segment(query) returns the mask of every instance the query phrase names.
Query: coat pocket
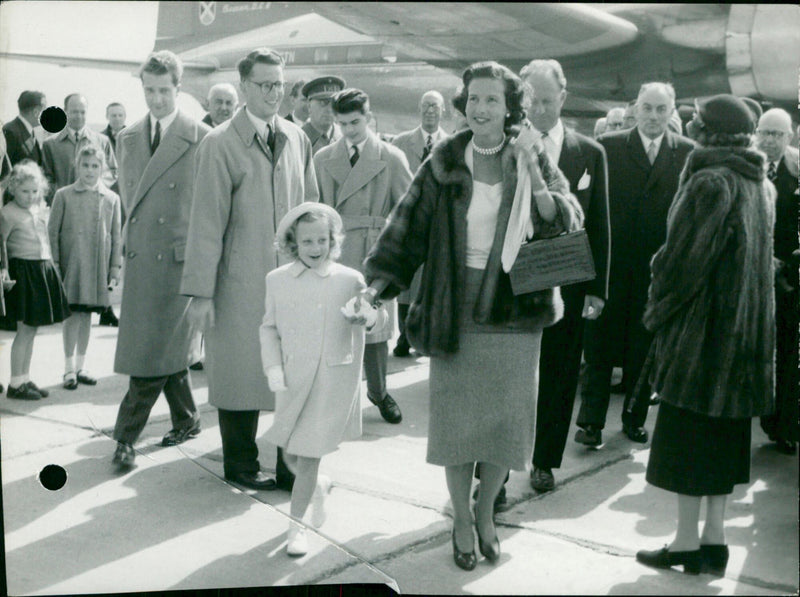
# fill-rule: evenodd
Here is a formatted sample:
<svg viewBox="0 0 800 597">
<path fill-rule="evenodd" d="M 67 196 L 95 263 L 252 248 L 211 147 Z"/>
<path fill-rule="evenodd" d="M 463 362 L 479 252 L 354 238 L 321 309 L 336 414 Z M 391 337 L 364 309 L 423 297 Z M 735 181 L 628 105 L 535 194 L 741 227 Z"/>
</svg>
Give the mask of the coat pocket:
<svg viewBox="0 0 800 597">
<path fill-rule="evenodd" d="M 325 359 L 327 366 L 344 366 L 354 364 L 354 346 L 353 335 L 354 331 L 351 329 L 338 334 L 329 351 Z"/>
</svg>

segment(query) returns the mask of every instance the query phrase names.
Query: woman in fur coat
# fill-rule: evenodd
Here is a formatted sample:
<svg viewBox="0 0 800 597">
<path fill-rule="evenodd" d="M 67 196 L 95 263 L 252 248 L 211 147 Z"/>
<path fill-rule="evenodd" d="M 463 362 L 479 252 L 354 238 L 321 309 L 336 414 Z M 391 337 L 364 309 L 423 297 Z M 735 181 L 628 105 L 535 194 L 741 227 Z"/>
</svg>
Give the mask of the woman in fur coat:
<svg viewBox="0 0 800 597">
<path fill-rule="evenodd" d="M 394 212 L 365 263 L 369 288 L 364 292 L 368 300 L 392 298 L 409 286 L 416 270 L 424 262 L 421 289 L 412 302 L 406 322 L 406 335 L 416 351 L 430 356 L 430 408 L 427 461 L 444 467 L 454 515 L 453 544 L 455 564 L 468 571 L 476 566 L 473 526 L 477 527 L 480 552 L 493 563 L 500 557 L 500 547 L 493 521 L 493 503 L 509 469 L 523 470 L 531 462 L 541 333 L 543 327 L 555 323 L 564 313 L 558 288 L 515 297 L 500 261 L 517 184 L 517 161 L 522 161 L 530 174 L 532 194 L 530 200 L 533 229 L 539 238 L 582 227 L 583 214 L 562 173 L 552 164 L 541 146 L 517 141 L 518 125 L 524 120 L 522 81 L 508 69 L 492 61 L 469 66 L 463 74 L 463 88 L 453 103 L 466 118 L 468 128 L 438 143 L 417 173 L 408 192 Z M 473 517 L 470 507 L 471 480 L 476 461 L 481 466 L 481 488 Z"/>
<path fill-rule="evenodd" d="M 765 155 L 750 146 L 755 124 L 746 104 L 732 95 L 718 95 L 696 105 L 696 114 L 686 130 L 701 145 L 690 153 L 668 215 L 667 240 L 651 260 L 652 278 L 643 323 L 655 335 L 650 380 L 661 399 L 647 470 L 647 482 L 678 495 L 678 526 L 674 542 L 660 550 L 637 552 L 637 561 L 661 569 L 682 564 L 684 572 L 696 574 L 702 570 L 722 576 L 729 556 L 724 533 L 724 513 L 727 496 L 736 484 L 749 482 L 751 418 L 771 412 L 774 405 L 774 365 L 775 331 L 773 268 L 774 187 L 765 178 Z M 702 536 L 697 536 L 701 498 L 706 497 L 707 514 Z"/>
</svg>

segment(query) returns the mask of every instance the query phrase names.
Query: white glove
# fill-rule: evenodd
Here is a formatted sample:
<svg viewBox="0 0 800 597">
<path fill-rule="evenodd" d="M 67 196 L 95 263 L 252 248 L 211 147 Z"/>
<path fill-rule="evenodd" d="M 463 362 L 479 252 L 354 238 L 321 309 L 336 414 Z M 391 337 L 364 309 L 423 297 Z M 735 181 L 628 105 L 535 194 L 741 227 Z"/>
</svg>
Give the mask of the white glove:
<svg viewBox="0 0 800 597">
<path fill-rule="evenodd" d="M 347 302 L 345 306 L 340 309 L 343 315 L 350 321 L 357 324 L 365 324 L 369 328 L 375 325 L 377 318 L 377 309 L 371 305 L 362 297 L 353 297 Z"/>
<path fill-rule="evenodd" d="M 284 391 L 288 389 L 285 383 L 283 368 L 279 365 L 268 367 L 267 374 L 268 384 L 271 391 L 275 392 Z"/>
</svg>

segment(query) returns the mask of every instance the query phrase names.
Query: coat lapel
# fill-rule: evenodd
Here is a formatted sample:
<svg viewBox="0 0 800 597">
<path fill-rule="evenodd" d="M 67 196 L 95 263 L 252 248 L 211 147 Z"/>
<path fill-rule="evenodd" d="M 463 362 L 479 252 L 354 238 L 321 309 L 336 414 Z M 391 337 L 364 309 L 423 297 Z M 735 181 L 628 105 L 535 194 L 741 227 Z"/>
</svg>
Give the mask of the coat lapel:
<svg viewBox="0 0 800 597">
<path fill-rule="evenodd" d="M 196 132 L 191 121 L 179 112 L 152 156 L 146 157 L 149 152 L 149 116 L 144 119 L 139 145 L 139 150 L 144 149 L 145 158 L 147 162 L 138 185 L 133 204 L 134 207 L 149 190 L 158 178 L 174 164 L 189 148 L 192 141 L 196 140 Z"/>
<path fill-rule="evenodd" d="M 585 166 L 580 145 L 577 139 L 570 129 L 564 128 L 564 135 L 558 166 L 572 186 L 574 180 L 576 186 L 585 169 Z M 573 188 L 571 190 L 574 194 L 577 190 Z"/>
<path fill-rule="evenodd" d="M 386 168 L 386 162 L 381 159 L 378 140 L 370 133 L 361 155 L 354 167 L 350 167 L 346 141 L 342 138 L 336 142 L 337 148 L 333 153 L 337 154 L 338 169 L 342 169 L 345 164 L 350 169 L 334 203 L 337 208 L 350 197 L 366 185 L 382 171 Z"/>
<path fill-rule="evenodd" d="M 645 172 L 649 172 L 652 167 L 646 154 L 646 153 L 636 126 L 628 132 L 627 145 L 631 159 Z"/>
<path fill-rule="evenodd" d="M 645 186 L 645 191 L 650 190 L 666 172 L 671 171 L 674 158 L 675 144 L 675 137 L 668 131 L 666 131 L 654 163 L 651 168 L 650 173 Z"/>
<path fill-rule="evenodd" d="M 425 141 L 423 133 L 421 127 L 418 127 L 412 137 L 412 149 L 414 154 L 421 162 L 423 158 L 424 149 L 425 145 Z"/>
</svg>

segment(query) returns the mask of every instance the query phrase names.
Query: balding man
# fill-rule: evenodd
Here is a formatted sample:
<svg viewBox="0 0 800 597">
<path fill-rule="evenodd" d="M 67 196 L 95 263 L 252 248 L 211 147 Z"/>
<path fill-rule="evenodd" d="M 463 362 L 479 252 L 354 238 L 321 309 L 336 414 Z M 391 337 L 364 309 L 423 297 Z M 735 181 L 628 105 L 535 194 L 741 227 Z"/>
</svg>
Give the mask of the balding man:
<svg viewBox="0 0 800 597">
<path fill-rule="evenodd" d="M 606 116 L 606 128 L 604 132 L 612 132 L 620 130 L 623 128 L 625 112 L 625 108 L 619 107 L 614 107 L 609 110 Z"/>
<path fill-rule="evenodd" d="M 85 97 L 77 93 L 72 93 L 65 98 L 64 107 L 67 118 L 67 126 L 59 133 L 43 143 L 43 171 L 52 184 L 46 201 L 49 205 L 56 190 L 73 183 L 76 179 L 74 163 L 77 149 L 89 143 L 101 148 L 105 155 L 106 166 L 102 178 L 104 184 L 110 188 L 117 182 L 117 162 L 114 151 L 109 140 L 105 135 L 95 132 L 86 126 L 86 115 L 88 108 L 88 102 Z"/>
<path fill-rule="evenodd" d="M 641 323 L 650 279 L 650 258 L 665 241 L 667 212 L 677 189 L 680 173 L 694 142 L 668 130 L 668 123 L 675 106 L 675 91 L 668 83 L 653 82 L 641 86 L 635 108 L 636 128 L 604 134 L 599 140 L 605 149 L 608 161 L 609 205 L 611 232 L 611 254 L 608 301 L 599 319 L 586 322 L 584 345 L 586 366 L 582 389 L 582 402 L 577 421 L 579 428 L 574 440 L 590 447 L 600 447 L 609 401 L 613 363 L 621 358 L 625 374 L 629 379 L 622 417 L 623 431 L 631 441 L 643 443 L 649 438 L 644 426 L 650 397 L 633 399 L 634 389 L 649 349 L 651 336 Z"/>
<path fill-rule="evenodd" d="M 424 93 L 419 102 L 420 125 L 414 129 L 400 133 L 392 140 L 392 144 L 401 149 L 406 156 L 412 174 L 416 172 L 420 165 L 427 157 L 434 145 L 447 136 L 446 132 L 441 128 L 440 123 L 444 110 L 444 98 L 437 90 L 431 90 Z M 393 352 L 394 356 L 405 357 L 410 355 L 410 346 L 405 335 L 405 322 L 411 303 L 417 292 L 421 283 L 420 269 L 414 277 L 410 288 L 398 295 L 398 326 L 400 334 Z"/>
<path fill-rule="evenodd" d="M 233 116 L 238 104 L 238 95 L 235 87 L 229 83 L 219 83 L 210 88 L 207 100 L 207 106 L 208 112 L 202 120 L 202 122 L 213 128 L 227 121 Z"/>
<path fill-rule="evenodd" d="M 782 109 L 774 108 L 765 112 L 758 121 L 756 139 L 757 147 L 768 156 L 767 176 L 777 189 L 776 216 L 774 231 L 774 255 L 781 262 L 777 273 L 775 293 L 777 334 L 776 339 L 776 414 L 761 418 L 761 426 L 772 441 L 776 442 L 778 450 L 786 454 L 795 454 L 798 437 L 798 388 L 800 384 L 800 374 L 798 370 L 798 327 L 800 323 L 800 304 L 797 255 L 798 242 L 798 151 L 788 145 L 792 136 L 792 124 L 790 115 Z"/>
</svg>

